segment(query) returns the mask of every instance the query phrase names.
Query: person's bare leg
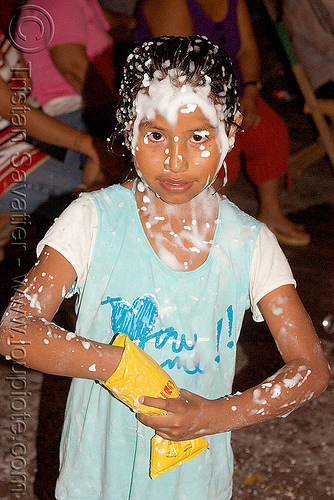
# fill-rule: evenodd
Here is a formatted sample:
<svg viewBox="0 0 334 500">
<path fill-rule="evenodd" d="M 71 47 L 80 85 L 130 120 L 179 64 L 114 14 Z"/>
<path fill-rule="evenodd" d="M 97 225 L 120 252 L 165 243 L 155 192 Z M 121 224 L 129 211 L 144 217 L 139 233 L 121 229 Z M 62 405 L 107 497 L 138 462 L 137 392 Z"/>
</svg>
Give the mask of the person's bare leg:
<svg viewBox="0 0 334 500">
<path fill-rule="evenodd" d="M 304 246 L 309 244 L 310 240 L 310 235 L 302 230 L 285 216 L 281 204 L 280 197 L 282 178 L 276 178 L 258 185 L 257 188 L 260 206 L 259 210 L 258 219 L 266 224 L 274 233 L 281 243 L 296 246 Z"/>
</svg>

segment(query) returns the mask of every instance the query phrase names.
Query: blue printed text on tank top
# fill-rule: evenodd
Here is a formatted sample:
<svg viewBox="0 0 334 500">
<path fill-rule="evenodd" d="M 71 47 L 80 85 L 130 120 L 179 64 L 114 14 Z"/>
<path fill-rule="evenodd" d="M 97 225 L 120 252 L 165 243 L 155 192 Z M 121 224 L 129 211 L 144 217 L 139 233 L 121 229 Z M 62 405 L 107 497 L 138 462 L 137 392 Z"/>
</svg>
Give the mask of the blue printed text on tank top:
<svg viewBox="0 0 334 500">
<path fill-rule="evenodd" d="M 187 341 L 184 333 L 180 333 L 171 326 L 157 331 L 153 331 L 159 317 L 158 304 L 155 298 L 152 294 L 145 294 L 135 299 L 132 305 L 120 297 L 108 297 L 100 303 L 104 305 L 110 304 L 111 308 L 111 327 L 114 334 L 122 333 L 127 335 L 134 343 L 144 350 L 148 341 L 155 341 L 155 349 L 163 349 L 167 342 L 171 344 L 171 349 L 176 355 L 173 359 L 169 358 L 162 362 L 161 366 L 171 369 L 176 368 L 183 371 L 188 374 L 193 375 L 197 373 L 203 373 L 199 360 L 182 359 L 179 355 L 184 351 L 190 351 L 194 350 L 198 341 L 198 337 L 195 332 L 191 341 Z M 233 313 L 232 305 L 227 308 L 228 330 L 228 337 L 226 340 L 226 345 L 229 349 L 233 349 L 234 343 L 232 339 Z M 213 360 L 217 363 L 221 362 L 219 353 L 222 340 L 221 338 L 223 322 L 223 317 L 217 323 L 216 333 L 217 337 L 217 354 Z M 191 362 L 191 367 L 187 364 Z"/>
</svg>

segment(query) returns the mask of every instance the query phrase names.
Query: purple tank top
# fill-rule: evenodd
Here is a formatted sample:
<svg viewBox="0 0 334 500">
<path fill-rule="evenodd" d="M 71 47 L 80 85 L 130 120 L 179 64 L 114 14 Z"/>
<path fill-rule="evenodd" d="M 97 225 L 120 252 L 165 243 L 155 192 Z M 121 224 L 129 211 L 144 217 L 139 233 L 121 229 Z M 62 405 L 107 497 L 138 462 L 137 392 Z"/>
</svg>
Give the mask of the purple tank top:
<svg viewBox="0 0 334 500">
<path fill-rule="evenodd" d="M 225 49 L 231 59 L 233 67 L 238 83 L 238 89 L 239 95 L 242 91 L 242 83 L 240 69 L 236 59 L 238 53 L 240 48 L 240 37 L 238 29 L 237 12 L 237 6 L 238 0 L 228 0 L 228 11 L 226 17 L 220 22 L 215 22 L 207 18 L 201 7 L 196 0 L 187 0 L 189 13 L 192 19 L 194 34 L 207 36 L 212 42 L 216 43 Z M 144 16 L 142 4 L 138 10 L 138 23 L 134 33 L 134 41 L 140 43 L 152 39 L 152 34 Z"/>
</svg>

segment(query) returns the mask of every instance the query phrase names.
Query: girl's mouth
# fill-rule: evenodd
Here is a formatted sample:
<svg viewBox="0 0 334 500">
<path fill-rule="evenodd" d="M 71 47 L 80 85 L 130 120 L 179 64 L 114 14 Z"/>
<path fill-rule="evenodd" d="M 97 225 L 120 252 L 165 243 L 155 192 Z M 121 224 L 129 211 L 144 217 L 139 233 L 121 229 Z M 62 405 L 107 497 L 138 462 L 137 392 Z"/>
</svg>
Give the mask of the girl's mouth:
<svg viewBox="0 0 334 500">
<path fill-rule="evenodd" d="M 192 182 L 181 180 L 165 179 L 163 180 L 159 180 L 160 185 L 166 190 L 172 193 L 182 193 L 190 189 L 193 184 L 193 182 Z"/>
</svg>

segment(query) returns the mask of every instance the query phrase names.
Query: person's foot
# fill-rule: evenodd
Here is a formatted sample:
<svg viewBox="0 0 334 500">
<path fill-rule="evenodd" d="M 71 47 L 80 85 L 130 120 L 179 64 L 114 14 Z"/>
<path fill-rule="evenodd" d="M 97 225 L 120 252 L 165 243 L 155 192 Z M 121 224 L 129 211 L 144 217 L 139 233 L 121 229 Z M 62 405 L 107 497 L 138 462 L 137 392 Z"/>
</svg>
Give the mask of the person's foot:
<svg viewBox="0 0 334 500">
<path fill-rule="evenodd" d="M 310 235 L 306 232 L 301 229 L 294 223 L 283 216 L 279 218 L 268 218 L 260 214 L 259 213 L 258 220 L 265 223 L 268 227 L 275 235 L 280 244 L 294 246 L 305 246 L 309 245 L 310 241 Z"/>
</svg>

